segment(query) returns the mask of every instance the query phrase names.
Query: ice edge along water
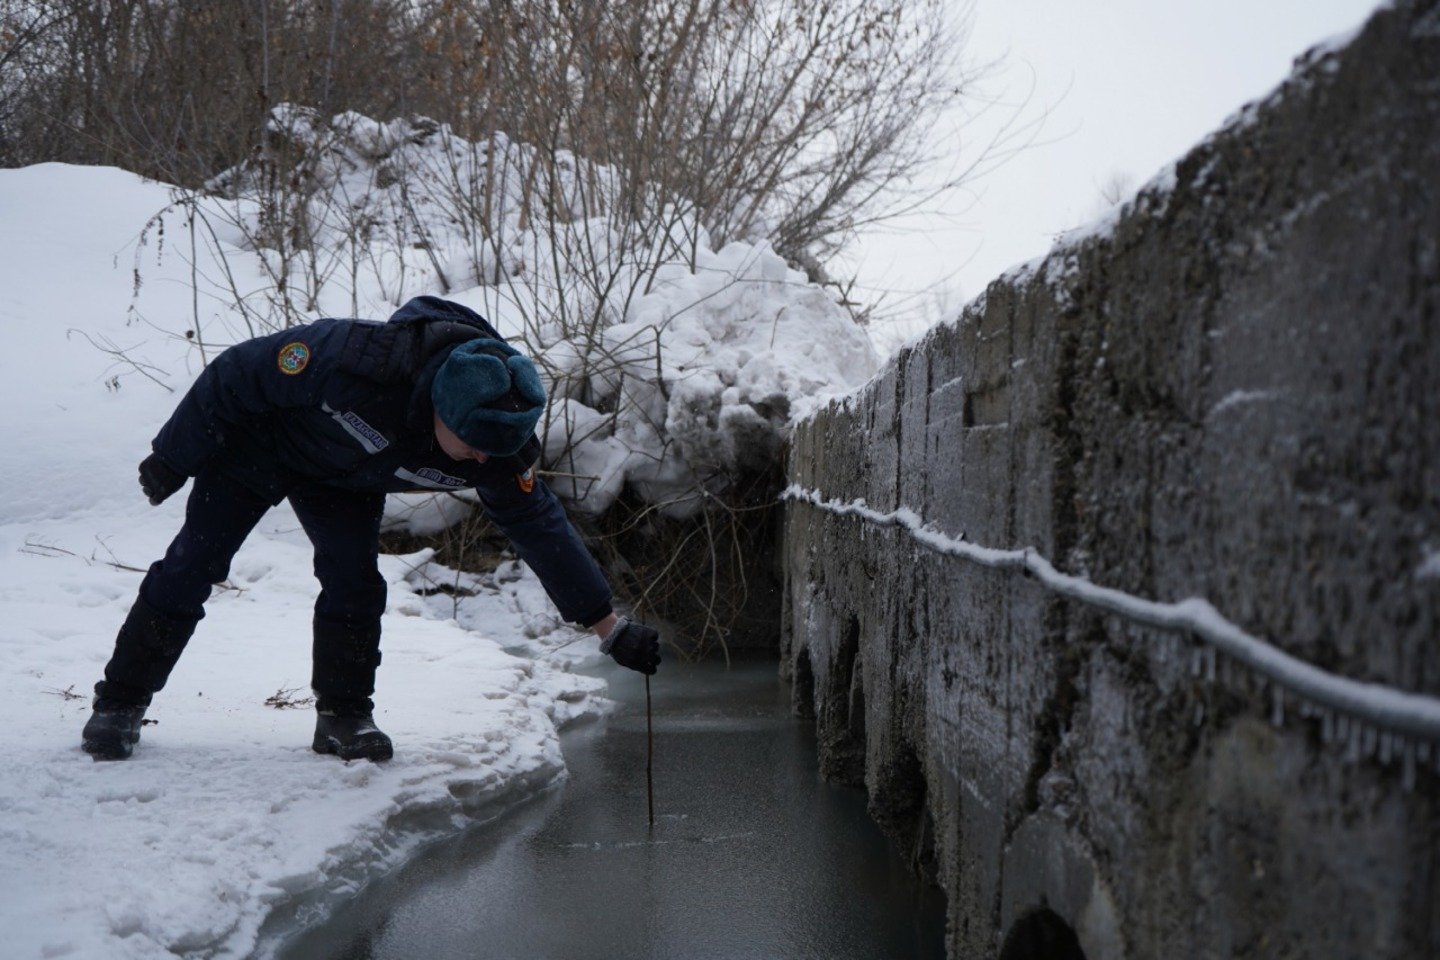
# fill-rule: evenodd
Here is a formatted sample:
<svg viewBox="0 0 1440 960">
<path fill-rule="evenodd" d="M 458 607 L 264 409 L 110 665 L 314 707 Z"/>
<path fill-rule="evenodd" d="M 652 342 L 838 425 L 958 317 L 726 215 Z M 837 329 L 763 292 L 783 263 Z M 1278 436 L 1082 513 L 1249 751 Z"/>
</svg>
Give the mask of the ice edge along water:
<svg viewBox="0 0 1440 960">
<path fill-rule="evenodd" d="M 875 525 L 901 528 L 928 550 L 993 568 L 1022 570 L 1052 591 L 1141 624 L 1191 636 L 1207 645 L 1192 656 L 1192 674 L 1215 681 L 1217 650 L 1264 677 L 1272 683 L 1271 718 L 1277 726 L 1283 724 L 1286 692 L 1295 695 L 1301 716 L 1320 718 L 1323 740 L 1345 740 L 1348 759 L 1377 755 L 1382 765 L 1401 757 L 1406 790 L 1414 786 L 1416 762 L 1428 762 L 1432 753 L 1440 766 L 1440 699 L 1332 674 L 1300 659 L 1229 621 L 1207 599 L 1194 597 L 1175 602 L 1157 602 L 1060 572 L 1034 548 L 1000 549 L 978 545 L 937 531 L 907 506 L 885 513 L 870 508 L 863 499 L 844 502 L 792 483 L 780 498 L 805 503 L 837 516 L 854 516 Z"/>
</svg>

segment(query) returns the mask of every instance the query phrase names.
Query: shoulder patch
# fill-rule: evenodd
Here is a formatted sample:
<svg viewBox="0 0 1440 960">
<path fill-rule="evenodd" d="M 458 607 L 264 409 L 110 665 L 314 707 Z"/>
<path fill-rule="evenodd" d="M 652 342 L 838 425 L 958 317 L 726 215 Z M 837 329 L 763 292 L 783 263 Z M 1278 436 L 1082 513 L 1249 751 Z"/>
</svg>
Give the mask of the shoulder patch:
<svg viewBox="0 0 1440 960">
<path fill-rule="evenodd" d="M 281 373 L 288 375 L 295 375 L 301 373 L 308 364 L 311 354 L 310 350 L 305 343 L 297 341 L 288 344 L 281 348 L 277 358 L 277 364 Z"/>
<path fill-rule="evenodd" d="M 533 492 L 535 481 L 535 471 L 533 466 L 520 473 L 515 475 L 516 482 L 520 490 L 527 495 Z"/>
</svg>

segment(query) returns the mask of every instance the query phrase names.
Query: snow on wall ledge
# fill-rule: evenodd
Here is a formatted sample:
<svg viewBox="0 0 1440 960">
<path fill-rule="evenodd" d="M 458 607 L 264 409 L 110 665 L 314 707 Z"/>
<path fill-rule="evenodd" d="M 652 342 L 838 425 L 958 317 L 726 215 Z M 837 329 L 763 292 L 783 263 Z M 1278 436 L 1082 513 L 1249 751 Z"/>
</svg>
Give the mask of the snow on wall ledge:
<svg viewBox="0 0 1440 960">
<path fill-rule="evenodd" d="M 1429 761 L 1432 744 L 1440 746 L 1440 698 L 1411 694 L 1391 686 L 1358 682 L 1321 670 L 1240 629 L 1203 598 L 1193 597 L 1177 602 L 1158 602 L 1098 585 L 1079 577 L 1064 574 L 1031 547 L 1005 551 L 950 537 L 928 525 L 908 506 L 884 514 L 868 508 L 863 500 L 846 503 L 825 498 L 818 492 L 791 485 L 782 495 L 784 499 L 803 502 L 839 516 L 852 516 L 880 526 L 894 526 L 908 531 L 915 541 L 927 549 L 994 568 L 1017 570 L 1038 580 L 1045 588 L 1143 625 L 1185 633 L 1210 646 L 1211 650 L 1197 651 L 1193 661 L 1197 675 L 1202 669 L 1213 681 L 1218 651 L 1275 684 L 1276 724 L 1282 723 L 1286 691 L 1300 697 L 1303 705 L 1337 713 L 1326 721 L 1348 733 L 1357 754 L 1363 741 L 1372 745 L 1365 752 L 1371 755 L 1381 738 L 1398 736 L 1406 762 L 1406 786 L 1413 786 L 1416 760 Z M 1330 728 L 1324 736 L 1328 743 L 1334 730 Z M 1402 738 L 1415 738 L 1413 745 Z"/>
<path fill-rule="evenodd" d="M 801 423 L 792 446 L 786 540 L 786 661 L 800 711 L 815 713 L 824 770 L 868 788 L 872 815 L 937 875 L 949 898 L 951 956 L 1002 956 L 1041 904 L 1073 930 L 1087 959 L 1195 955 L 1428 957 L 1440 953 L 1440 752 L 1427 738 L 1440 687 L 1440 393 L 1440 87 L 1440 1 L 1388 5 L 1345 47 L 1308 53 L 1285 84 L 1167 170 L 1104 228 L 1070 236 L 1045 259 L 1002 276 L 956 320 L 896 356 L 870 385 Z M 1150 602 L 1206 598 L 1205 621 L 1237 642 L 1227 647 L 1135 613 L 1175 610 Z M 1369 706 L 1336 702 L 1330 693 L 1359 690 Z"/>
</svg>

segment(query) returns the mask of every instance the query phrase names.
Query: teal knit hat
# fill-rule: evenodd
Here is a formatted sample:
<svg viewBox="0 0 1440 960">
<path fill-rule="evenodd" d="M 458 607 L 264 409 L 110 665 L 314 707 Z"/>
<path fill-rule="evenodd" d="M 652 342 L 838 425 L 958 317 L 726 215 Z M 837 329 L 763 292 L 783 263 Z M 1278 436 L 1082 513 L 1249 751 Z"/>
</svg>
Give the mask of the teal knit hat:
<svg viewBox="0 0 1440 960">
<path fill-rule="evenodd" d="M 508 456 L 518 452 L 533 433 L 546 404 L 546 395 L 533 361 L 508 344 L 496 339 L 478 338 L 458 345 L 440 366 L 433 381 L 431 395 L 435 410 L 442 422 L 466 444 L 491 456 Z"/>
</svg>

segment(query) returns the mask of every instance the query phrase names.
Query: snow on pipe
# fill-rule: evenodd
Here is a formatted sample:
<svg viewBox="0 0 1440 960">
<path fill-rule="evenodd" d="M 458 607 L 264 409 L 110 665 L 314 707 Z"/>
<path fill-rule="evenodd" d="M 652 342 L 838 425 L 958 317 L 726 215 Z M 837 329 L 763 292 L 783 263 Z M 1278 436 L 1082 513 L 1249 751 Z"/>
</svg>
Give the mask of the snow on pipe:
<svg viewBox="0 0 1440 960">
<path fill-rule="evenodd" d="M 1334 675 L 1301 660 L 1230 622 L 1206 599 L 1190 598 L 1174 603 L 1152 601 L 1060 572 L 1032 548 L 1009 550 L 989 548 L 952 537 L 930 528 L 915 511 L 902 507 L 886 514 L 869 508 L 863 499 L 850 502 L 824 499 L 819 493 L 793 484 L 780 494 L 782 499 L 805 502 L 833 514 L 854 516 L 877 525 L 904 528 L 918 542 L 934 552 L 962 558 L 988 567 L 1025 570 L 1051 590 L 1134 621 L 1168 630 L 1188 633 L 1218 649 L 1309 702 L 1368 723 L 1377 728 L 1419 740 L 1440 741 L 1440 699 Z"/>
</svg>

